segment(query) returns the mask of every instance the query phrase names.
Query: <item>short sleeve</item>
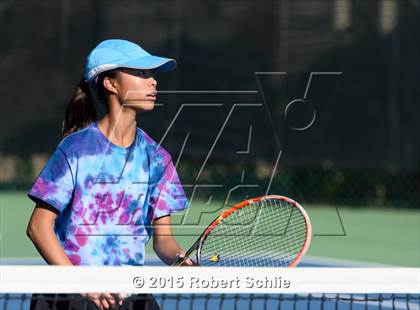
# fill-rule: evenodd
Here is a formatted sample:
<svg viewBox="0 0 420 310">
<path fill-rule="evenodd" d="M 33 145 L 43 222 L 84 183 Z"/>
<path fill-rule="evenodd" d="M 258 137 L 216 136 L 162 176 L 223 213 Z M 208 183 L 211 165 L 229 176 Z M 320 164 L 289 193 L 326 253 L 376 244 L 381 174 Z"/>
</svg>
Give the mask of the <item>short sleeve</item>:
<svg viewBox="0 0 420 310">
<path fill-rule="evenodd" d="M 152 223 L 156 219 L 171 214 L 171 213 L 181 211 L 188 208 L 188 201 L 175 168 L 171 159 L 169 159 L 158 179 L 153 186 L 153 189 L 151 193 L 148 215 L 148 220 Z"/>
<path fill-rule="evenodd" d="M 41 171 L 34 184 L 28 193 L 28 197 L 32 199 L 35 203 L 40 200 L 52 206 L 60 212 L 71 202 L 74 187 L 73 176 L 68 160 L 63 151 L 59 148 L 57 148 Z"/>
</svg>

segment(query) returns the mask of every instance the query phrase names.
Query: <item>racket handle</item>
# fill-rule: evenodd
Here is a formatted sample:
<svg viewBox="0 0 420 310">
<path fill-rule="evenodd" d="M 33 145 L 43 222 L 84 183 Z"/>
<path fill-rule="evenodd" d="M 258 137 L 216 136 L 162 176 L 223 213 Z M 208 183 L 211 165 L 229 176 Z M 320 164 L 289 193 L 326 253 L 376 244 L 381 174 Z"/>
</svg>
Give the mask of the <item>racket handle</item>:
<svg viewBox="0 0 420 310">
<path fill-rule="evenodd" d="M 176 260 L 171 266 L 180 266 L 184 265 L 185 262 L 189 259 L 191 259 L 192 254 L 196 252 L 195 245 L 187 251 L 184 255 L 183 257 L 179 257 L 178 253 L 177 255 L 177 259 Z M 194 265 L 196 265 L 195 262 Z"/>
<path fill-rule="evenodd" d="M 171 266 L 180 266 L 189 258 L 186 256 L 182 257 L 183 258 L 179 257 L 177 259 Z"/>
</svg>

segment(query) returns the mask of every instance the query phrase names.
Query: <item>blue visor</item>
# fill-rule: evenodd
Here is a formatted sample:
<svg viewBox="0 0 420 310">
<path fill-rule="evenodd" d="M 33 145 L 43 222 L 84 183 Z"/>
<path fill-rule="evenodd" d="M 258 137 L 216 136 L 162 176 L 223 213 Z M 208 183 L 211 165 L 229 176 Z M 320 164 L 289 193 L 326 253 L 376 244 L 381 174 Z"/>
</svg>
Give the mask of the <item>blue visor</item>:
<svg viewBox="0 0 420 310">
<path fill-rule="evenodd" d="M 118 68 L 147 69 L 152 70 L 155 72 L 161 72 L 173 70 L 177 64 L 175 60 L 173 59 L 152 55 L 136 44 L 126 40 L 116 39 L 104 40 L 92 50 L 88 56 L 85 69 L 85 79 L 89 82 L 93 82 L 99 73 Z"/>
</svg>

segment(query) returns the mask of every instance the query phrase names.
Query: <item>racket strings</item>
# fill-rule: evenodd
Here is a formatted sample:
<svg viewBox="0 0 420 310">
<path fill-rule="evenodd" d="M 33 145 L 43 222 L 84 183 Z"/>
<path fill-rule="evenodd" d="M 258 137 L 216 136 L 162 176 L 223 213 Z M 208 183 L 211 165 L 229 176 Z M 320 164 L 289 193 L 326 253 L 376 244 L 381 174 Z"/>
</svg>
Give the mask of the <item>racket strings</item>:
<svg viewBox="0 0 420 310">
<path fill-rule="evenodd" d="M 297 251 L 300 251 L 301 244 L 296 244 L 296 242 L 284 242 L 283 245 L 286 248 L 280 256 L 278 250 L 274 248 L 272 251 L 266 249 L 271 249 L 272 245 L 267 239 L 261 237 L 250 242 L 256 242 L 258 246 L 254 248 L 253 253 L 254 258 L 263 259 L 267 261 L 278 259 L 282 260 L 289 261 L 293 260 Z M 236 247 L 231 247 L 230 256 L 234 257 L 240 255 L 244 256 L 242 248 L 247 245 L 240 242 L 235 243 L 235 240 L 231 240 L 227 239 L 226 242 L 232 244 L 232 243 L 236 245 Z M 300 232 L 303 234 L 306 234 L 306 230 Z M 224 254 L 225 258 L 230 255 Z M 214 251 L 216 252 L 216 248 Z"/>
<path fill-rule="evenodd" d="M 250 245 L 245 243 L 247 240 L 242 238 L 235 241 L 235 236 L 239 237 L 239 238 L 250 234 L 250 227 L 245 227 L 245 231 L 238 230 L 240 226 L 237 225 L 235 228 L 229 227 L 231 229 L 227 229 L 228 227 L 220 231 L 222 237 L 224 233 L 230 237 L 221 239 L 224 247 L 223 253 L 223 257 L 224 261 L 228 265 L 246 265 L 246 261 L 249 257 L 248 252 L 244 252 L 244 249 Z M 257 241 L 260 246 L 267 247 L 262 241 Z M 251 214 L 249 212 L 241 217 L 246 217 Z M 254 255 L 258 255 L 257 250 L 254 250 Z M 252 213 L 250 217 L 254 218 L 255 214 Z M 221 249 L 220 245 L 217 245 L 217 248 Z M 213 249 L 209 248 L 210 252 Z M 249 220 L 247 217 L 247 223 Z"/>
<path fill-rule="evenodd" d="M 271 253 L 264 254 L 265 258 L 263 262 L 273 262 L 276 258 L 280 261 L 288 262 L 281 265 L 282 266 L 287 266 L 294 257 L 296 250 L 300 251 L 301 244 L 297 244 L 294 239 L 288 239 L 283 241 L 283 246 L 284 250 L 281 256 L 278 252 L 279 251 L 275 251 Z M 283 236 L 285 236 L 289 230 L 292 234 L 296 236 L 296 230 L 294 229 L 294 225 L 289 224 L 294 222 L 294 217 L 292 217 L 293 213 L 296 217 L 297 214 L 300 218 L 300 214 L 297 212 L 297 209 L 293 207 L 288 210 L 282 210 L 285 212 L 289 212 L 289 216 L 287 222 L 284 221 L 279 223 L 284 224 L 284 231 Z M 278 202 L 282 202 L 280 201 L 274 200 L 274 205 L 283 209 L 282 205 L 278 206 Z M 306 227 L 304 227 L 304 233 L 306 237 Z M 263 247 L 266 244 L 261 243 Z M 266 264 L 267 266 L 271 266 L 270 264 Z M 272 244 L 268 245 L 274 246 Z M 262 252 L 258 254 L 263 254 Z"/>
<path fill-rule="evenodd" d="M 283 267 L 290 265 L 300 252 L 305 242 L 307 235 L 305 218 L 297 208 L 290 202 L 278 199 L 266 199 L 248 205 L 232 213 L 221 221 L 207 237 L 201 248 L 200 263 L 205 266 L 260 266 Z"/>
<path fill-rule="evenodd" d="M 232 227 L 236 226 L 240 227 L 241 226 L 247 226 L 249 225 L 250 234 L 254 235 L 255 236 L 264 236 L 265 234 L 263 233 L 264 229 L 261 230 L 263 231 L 257 232 L 252 232 L 256 225 L 250 223 L 254 223 L 253 221 L 249 221 L 250 224 L 246 223 L 242 223 L 242 224 L 237 223 L 231 224 L 233 223 L 227 223 L 223 225 L 233 226 Z M 278 231 L 280 232 L 274 232 L 275 236 L 284 236 L 289 228 L 290 220 L 290 218 L 288 218 L 278 222 L 279 227 L 283 227 L 283 232 L 280 228 Z M 273 232 L 269 232 L 270 237 L 273 233 Z M 243 217 L 245 216 L 243 215 L 239 215 Z M 211 232 L 215 234 L 217 233 L 215 232 Z"/>
</svg>

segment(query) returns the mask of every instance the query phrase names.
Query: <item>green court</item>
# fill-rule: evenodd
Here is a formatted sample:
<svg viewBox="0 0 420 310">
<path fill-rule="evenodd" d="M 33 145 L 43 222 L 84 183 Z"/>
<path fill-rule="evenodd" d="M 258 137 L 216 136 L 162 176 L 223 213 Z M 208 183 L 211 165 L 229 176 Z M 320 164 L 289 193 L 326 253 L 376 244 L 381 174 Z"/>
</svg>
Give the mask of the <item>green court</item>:
<svg viewBox="0 0 420 310">
<path fill-rule="evenodd" d="M 307 255 L 313 257 L 334 258 L 352 261 L 415 267 L 420 267 L 420 252 L 419 248 L 420 224 L 420 214 L 418 210 L 410 209 L 353 208 L 340 206 L 304 205 L 311 219 L 313 227 L 313 237 L 310 249 Z M 40 257 L 25 233 L 26 227 L 34 205 L 26 196 L 24 192 L 1 192 L 0 197 L 0 258 L 17 258 Z M 188 249 L 198 235 L 204 228 L 219 212 L 211 212 L 221 205 L 214 203 L 210 205 L 199 203 L 193 203 L 185 218 L 181 213 L 173 217 L 174 231 L 177 239 L 184 249 Z M 150 242 L 147 249 L 148 255 L 152 253 Z M 202 211 L 209 212 L 199 218 Z M 341 225 L 339 215 L 341 218 L 343 226 Z M 179 225 L 184 221 L 184 225 Z"/>
</svg>

